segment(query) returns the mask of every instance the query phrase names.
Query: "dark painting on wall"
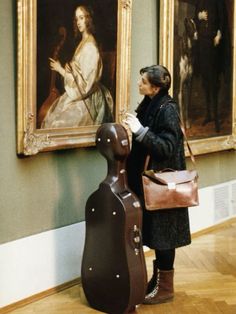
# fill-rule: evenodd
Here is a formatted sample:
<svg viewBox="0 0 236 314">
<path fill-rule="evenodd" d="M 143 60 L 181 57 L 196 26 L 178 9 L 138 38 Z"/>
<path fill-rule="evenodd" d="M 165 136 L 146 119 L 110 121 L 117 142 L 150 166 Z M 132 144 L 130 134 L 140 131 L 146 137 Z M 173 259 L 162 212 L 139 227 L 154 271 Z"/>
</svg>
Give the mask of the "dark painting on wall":
<svg viewBox="0 0 236 314">
<path fill-rule="evenodd" d="M 172 84 L 171 93 L 179 104 L 181 116 L 185 126 L 187 136 L 195 154 L 199 154 L 235 148 L 236 129 L 235 124 L 235 87 L 233 83 L 235 78 L 235 43 L 236 39 L 235 32 L 235 6 L 233 0 L 181 0 L 169 1 L 159 0 L 159 61 L 169 69 L 172 75 Z"/>
<path fill-rule="evenodd" d="M 224 135 L 232 133 L 232 75 L 233 19 L 233 1 L 217 0 L 199 1 L 175 1 L 174 34 L 174 77 L 174 97 L 178 100 L 189 139 L 205 138 Z"/>
</svg>

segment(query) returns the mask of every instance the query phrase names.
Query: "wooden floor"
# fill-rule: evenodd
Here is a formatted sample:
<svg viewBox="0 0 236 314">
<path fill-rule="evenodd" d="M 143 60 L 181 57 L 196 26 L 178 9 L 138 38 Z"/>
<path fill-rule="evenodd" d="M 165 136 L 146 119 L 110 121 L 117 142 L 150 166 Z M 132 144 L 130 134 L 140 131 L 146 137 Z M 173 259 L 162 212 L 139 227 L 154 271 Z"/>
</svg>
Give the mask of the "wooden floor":
<svg viewBox="0 0 236 314">
<path fill-rule="evenodd" d="M 236 314 L 236 219 L 226 224 L 221 228 L 194 238 L 191 245 L 177 250 L 175 266 L 175 299 L 170 303 L 150 306 L 148 305 L 141 305 L 137 307 L 136 314 L 170 314 L 174 313 L 179 314 L 191 314 L 200 313 L 205 314 L 212 313 Z M 78 285 L 56 294 L 35 302 L 26 306 L 10 312 L 13 314 L 88 314 L 102 313 L 89 307 L 81 296 L 81 289 Z M 151 275 L 152 256 L 152 252 L 148 252 L 146 258 L 149 276 Z"/>
</svg>

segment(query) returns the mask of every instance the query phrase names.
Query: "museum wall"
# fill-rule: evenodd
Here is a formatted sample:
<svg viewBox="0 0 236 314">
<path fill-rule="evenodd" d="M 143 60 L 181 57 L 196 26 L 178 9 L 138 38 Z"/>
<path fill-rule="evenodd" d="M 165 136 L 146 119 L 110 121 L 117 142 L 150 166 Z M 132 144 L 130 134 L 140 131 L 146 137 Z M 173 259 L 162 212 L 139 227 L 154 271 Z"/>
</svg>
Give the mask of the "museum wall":
<svg viewBox="0 0 236 314">
<path fill-rule="evenodd" d="M 15 1 L 0 0 L 0 26 L 1 30 L 0 41 L 0 70 L 1 75 L 0 86 L 1 101 L 0 132 L 1 161 L 0 166 L 1 179 L 0 184 L 0 243 L 4 243 L 31 235 L 79 222 L 84 220 L 84 210 L 86 199 L 97 187 L 106 174 L 106 162 L 94 148 L 81 148 L 77 149 L 43 153 L 27 158 L 19 158 L 16 154 L 16 67 L 17 45 Z M 140 67 L 150 64 L 156 63 L 157 53 L 156 0 L 134 0 L 133 5 L 131 63 L 131 93 L 130 97 L 131 111 L 135 109 L 140 99 L 137 88 L 137 83 Z M 236 153 L 232 151 L 223 151 L 197 157 L 197 165 L 200 177 L 200 184 L 202 188 L 236 179 Z"/>
</svg>

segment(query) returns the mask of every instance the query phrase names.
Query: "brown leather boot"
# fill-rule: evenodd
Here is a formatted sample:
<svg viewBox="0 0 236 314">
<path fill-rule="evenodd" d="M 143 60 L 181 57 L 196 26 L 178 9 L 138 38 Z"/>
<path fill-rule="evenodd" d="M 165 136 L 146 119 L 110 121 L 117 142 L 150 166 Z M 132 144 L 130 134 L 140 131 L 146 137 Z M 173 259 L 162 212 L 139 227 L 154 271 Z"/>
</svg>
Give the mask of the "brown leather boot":
<svg viewBox="0 0 236 314">
<path fill-rule="evenodd" d="M 161 270 L 157 269 L 157 279 L 156 284 L 153 290 L 148 294 L 145 297 L 143 304 L 155 304 L 167 302 L 173 299 L 174 295 L 173 280 L 174 274 L 174 270 L 166 271 Z"/>
<path fill-rule="evenodd" d="M 146 294 L 150 294 L 148 293 L 152 292 L 156 285 L 157 279 L 157 264 L 156 260 L 153 260 L 153 274 L 151 278 L 148 283 L 147 287 Z"/>
</svg>

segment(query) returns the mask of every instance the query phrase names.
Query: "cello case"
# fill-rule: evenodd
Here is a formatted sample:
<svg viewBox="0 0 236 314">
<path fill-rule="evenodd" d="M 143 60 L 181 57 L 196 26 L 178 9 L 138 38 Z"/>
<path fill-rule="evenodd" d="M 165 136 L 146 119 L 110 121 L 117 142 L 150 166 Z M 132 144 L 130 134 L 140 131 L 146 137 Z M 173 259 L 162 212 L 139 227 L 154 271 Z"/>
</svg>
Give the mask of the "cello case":
<svg viewBox="0 0 236 314">
<path fill-rule="evenodd" d="M 145 261 L 142 245 L 141 235 L 142 217 L 142 212 L 139 200 L 128 187 L 125 166 L 127 157 L 130 151 L 128 136 L 126 130 L 122 125 L 113 123 L 104 123 L 98 130 L 96 136 L 96 145 L 101 154 L 107 159 L 108 167 L 108 172 L 106 178 L 100 183 L 99 187 L 88 199 L 86 205 L 86 233 L 81 272 L 83 290 L 90 305 L 94 308 L 103 312 L 111 314 L 120 314 L 127 313 L 135 309 L 136 305 L 142 303 L 146 294 L 147 277 Z"/>
</svg>

